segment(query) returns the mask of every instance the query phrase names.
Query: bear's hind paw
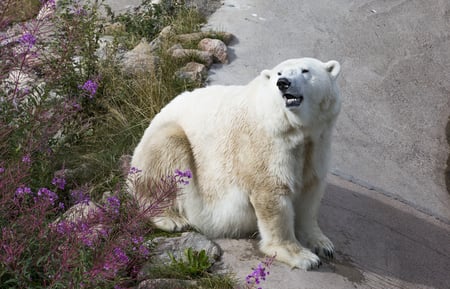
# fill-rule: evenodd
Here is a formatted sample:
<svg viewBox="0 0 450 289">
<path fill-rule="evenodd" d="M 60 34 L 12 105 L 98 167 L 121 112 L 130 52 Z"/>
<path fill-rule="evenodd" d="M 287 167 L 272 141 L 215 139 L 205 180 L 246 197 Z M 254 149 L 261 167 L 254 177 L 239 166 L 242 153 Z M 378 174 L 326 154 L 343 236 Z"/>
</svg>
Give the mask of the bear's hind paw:
<svg viewBox="0 0 450 289">
<path fill-rule="evenodd" d="M 179 232 L 187 230 L 189 227 L 189 225 L 185 219 L 181 217 L 178 217 L 174 218 L 165 216 L 161 216 L 159 217 L 155 217 L 151 219 L 153 223 L 157 228 L 167 232 Z"/>
</svg>

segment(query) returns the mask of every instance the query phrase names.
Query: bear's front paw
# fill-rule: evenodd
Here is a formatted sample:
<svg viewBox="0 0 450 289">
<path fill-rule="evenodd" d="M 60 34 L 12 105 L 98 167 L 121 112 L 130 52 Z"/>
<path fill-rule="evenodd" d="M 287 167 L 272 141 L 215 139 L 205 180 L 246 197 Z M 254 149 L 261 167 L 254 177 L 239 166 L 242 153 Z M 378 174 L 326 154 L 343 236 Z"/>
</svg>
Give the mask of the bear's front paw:
<svg viewBox="0 0 450 289">
<path fill-rule="evenodd" d="M 313 253 L 309 250 L 305 248 L 303 248 L 297 255 L 293 256 L 292 255 L 292 260 L 290 264 L 293 268 L 297 268 L 305 270 L 315 269 L 321 267 L 322 263 L 320 259 L 317 255 Z"/>
<path fill-rule="evenodd" d="M 297 268 L 301 269 L 306 270 L 317 268 L 322 264 L 318 256 L 307 249 L 302 247 L 298 244 L 284 244 L 282 245 L 274 245 L 262 246 L 261 249 L 266 255 L 271 256 L 276 255 L 276 259 L 289 265 L 293 268 Z"/>
<path fill-rule="evenodd" d="M 334 246 L 332 242 L 331 242 L 329 238 L 322 234 L 318 235 L 317 235 L 310 237 L 307 241 L 307 246 L 317 254 L 321 256 L 328 257 L 326 258 L 333 259 L 334 257 Z"/>
</svg>

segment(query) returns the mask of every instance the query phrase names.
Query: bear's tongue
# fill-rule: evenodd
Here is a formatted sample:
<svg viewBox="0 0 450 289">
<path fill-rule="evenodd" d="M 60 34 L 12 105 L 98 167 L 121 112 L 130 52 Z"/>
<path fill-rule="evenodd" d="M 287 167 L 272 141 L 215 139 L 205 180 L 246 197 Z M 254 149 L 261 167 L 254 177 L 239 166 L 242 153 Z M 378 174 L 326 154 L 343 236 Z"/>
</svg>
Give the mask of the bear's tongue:
<svg viewBox="0 0 450 289">
<path fill-rule="evenodd" d="M 300 106 L 303 100 L 303 96 L 299 96 L 297 97 L 293 95 L 289 94 L 284 94 L 283 97 L 285 101 L 286 105 L 286 107 L 296 107 Z"/>
</svg>

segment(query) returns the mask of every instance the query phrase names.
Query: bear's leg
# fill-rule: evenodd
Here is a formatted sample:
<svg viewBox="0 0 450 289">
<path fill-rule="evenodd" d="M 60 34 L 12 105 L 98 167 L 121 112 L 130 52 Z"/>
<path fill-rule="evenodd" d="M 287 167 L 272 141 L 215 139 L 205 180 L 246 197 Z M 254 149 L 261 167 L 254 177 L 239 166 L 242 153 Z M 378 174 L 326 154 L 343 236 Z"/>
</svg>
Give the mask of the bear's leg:
<svg viewBox="0 0 450 289">
<path fill-rule="evenodd" d="M 161 184 L 161 179 L 174 174 L 177 169 L 182 171 L 189 169 L 194 173 L 195 165 L 190 143 L 182 128 L 178 125 L 174 123 L 168 123 L 157 131 L 145 139 L 146 141 L 140 144 L 141 149 L 136 151 L 132 161 L 132 166 L 142 171 L 138 175 L 134 180 L 133 193 L 143 209 L 148 208 L 152 202 L 152 191 L 160 189 L 157 184 Z M 174 205 L 156 216 L 153 216 L 154 212 L 149 212 L 152 221 L 157 228 L 171 232 L 185 230 L 189 225 L 188 220 L 182 215 L 183 209 L 180 202 L 176 202 L 181 196 L 177 196 Z M 180 195 L 186 194 L 195 189 L 194 179 L 189 179 L 190 184 L 184 187 Z"/>
<path fill-rule="evenodd" d="M 295 236 L 294 229 L 294 212 L 291 197 L 286 193 L 277 194 L 276 191 L 260 192 L 256 195 L 252 195 L 250 199 L 254 207 L 257 218 L 258 227 L 261 237 L 260 248 L 262 252 L 269 256 L 276 255 L 277 260 L 287 263 L 291 266 L 307 270 L 312 268 L 320 266 L 320 258 L 308 249 L 301 246 Z"/>
<path fill-rule="evenodd" d="M 326 186 L 325 180 L 321 180 L 315 178 L 310 184 L 295 201 L 296 213 L 296 228 L 297 238 L 305 241 L 307 246 L 317 254 L 330 258 L 334 258 L 334 246 L 330 239 L 324 235 L 319 227 L 317 220 L 320 203 Z"/>
</svg>

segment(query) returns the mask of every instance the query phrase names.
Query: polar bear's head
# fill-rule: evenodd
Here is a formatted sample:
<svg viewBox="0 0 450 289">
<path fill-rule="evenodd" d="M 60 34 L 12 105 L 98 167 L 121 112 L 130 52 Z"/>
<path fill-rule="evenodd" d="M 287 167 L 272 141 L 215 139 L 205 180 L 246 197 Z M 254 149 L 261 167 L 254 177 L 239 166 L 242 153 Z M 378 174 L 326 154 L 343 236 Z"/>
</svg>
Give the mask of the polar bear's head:
<svg viewBox="0 0 450 289">
<path fill-rule="evenodd" d="M 336 61 L 332 60 L 325 63 L 313 58 L 302 58 L 288 60 L 281 63 L 271 70 L 264 70 L 261 75 L 265 83 L 264 88 L 266 91 L 270 91 L 270 97 L 275 96 L 274 102 L 285 111 L 287 115 L 297 119 L 302 125 L 309 126 L 312 122 L 322 118 L 337 115 L 340 107 L 339 95 L 336 83 L 336 79 L 340 72 L 340 64 Z"/>
</svg>

